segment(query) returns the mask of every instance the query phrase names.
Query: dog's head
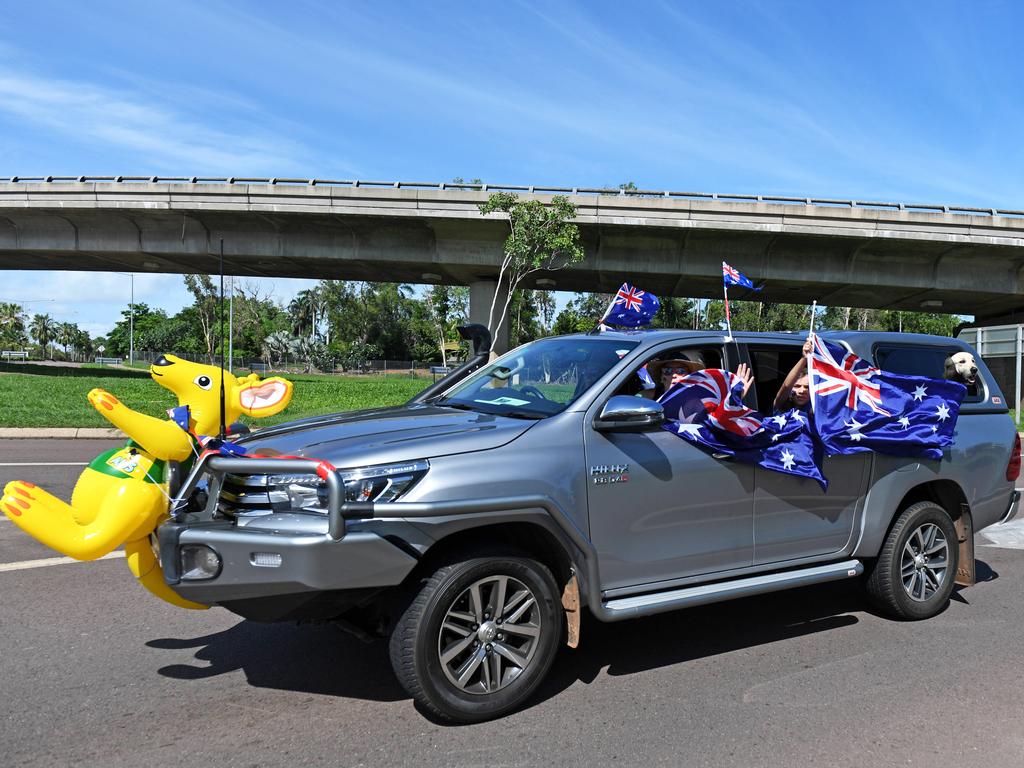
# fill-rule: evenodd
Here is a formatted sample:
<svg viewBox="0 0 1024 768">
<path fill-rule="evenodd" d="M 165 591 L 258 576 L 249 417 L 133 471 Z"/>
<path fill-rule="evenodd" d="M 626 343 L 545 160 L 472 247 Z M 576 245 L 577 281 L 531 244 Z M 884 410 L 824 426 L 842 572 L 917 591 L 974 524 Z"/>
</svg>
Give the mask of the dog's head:
<svg viewBox="0 0 1024 768">
<path fill-rule="evenodd" d="M 945 362 L 945 369 L 944 378 L 959 381 L 969 385 L 976 385 L 978 369 L 973 355 L 967 352 L 958 352 L 947 358 Z"/>
</svg>

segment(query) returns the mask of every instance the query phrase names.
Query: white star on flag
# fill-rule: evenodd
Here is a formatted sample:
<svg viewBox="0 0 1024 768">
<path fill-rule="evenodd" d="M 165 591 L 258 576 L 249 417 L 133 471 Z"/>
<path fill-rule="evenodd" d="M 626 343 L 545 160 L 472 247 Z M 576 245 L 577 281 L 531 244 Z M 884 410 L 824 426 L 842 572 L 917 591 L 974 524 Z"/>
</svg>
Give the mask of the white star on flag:
<svg viewBox="0 0 1024 768">
<path fill-rule="evenodd" d="M 790 412 L 789 416 L 796 421 L 801 424 L 805 422 L 805 419 L 799 411 L 794 410 Z"/>
<path fill-rule="evenodd" d="M 784 428 L 787 422 L 787 418 L 785 414 L 780 414 L 780 415 L 772 417 L 772 420 L 775 421 L 779 428 Z"/>
<path fill-rule="evenodd" d="M 677 423 L 676 428 L 678 434 L 683 434 L 698 435 L 700 432 L 701 426 L 697 424 L 687 423 Z"/>
<path fill-rule="evenodd" d="M 938 429 L 938 426 L 934 425 L 933 424 L 932 429 L 933 433 L 937 433 Z"/>
<path fill-rule="evenodd" d="M 945 403 L 941 403 L 937 409 L 937 416 L 941 421 L 945 421 L 949 416 L 949 408 Z"/>
<path fill-rule="evenodd" d="M 777 433 L 777 434 L 772 435 L 771 441 L 774 442 L 778 441 L 781 437 L 781 435 Z"/>
<path fill-rule="evenodd" d="M 913 395 L 915 401 L 920 401 L 927 395 L 926 388 L 922 385 L 918 385 L 915 389 Z"/>
<path fill-rule="evenodd" d="M 910 420 L 906 415 L 897 420 L 903 427 L 905 429 L 909 428 L 910 424 Z"/>
<path fill-rule="evenodd" d="M 791 470 L 795 463 L 795 456 L 788 449 L 784 449 L 781 455 L 781 458 L 783 465 L 786 470 Z"/>
<path fill-rule="evenodd" d="M 845 423 L 846 426 L 852 428 L 848 436 L 851 441 L 860 441 L 862 437 L 858 430 L 864 425 L 855 419 Z"/>
</svg>

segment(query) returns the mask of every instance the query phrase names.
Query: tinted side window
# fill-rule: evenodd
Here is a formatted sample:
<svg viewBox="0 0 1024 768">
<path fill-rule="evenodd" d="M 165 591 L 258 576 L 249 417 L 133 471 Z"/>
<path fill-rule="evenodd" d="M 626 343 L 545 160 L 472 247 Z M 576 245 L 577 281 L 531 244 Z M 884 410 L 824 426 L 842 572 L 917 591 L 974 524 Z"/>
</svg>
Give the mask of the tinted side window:
<svg viewBox="0 0 1024 768">
<path fill-rule="evenodd" d="M 802 357 L 801 346 L 793 345 L 773 347 L 750 344 L 749 351 L 752 371 L 755 377 L 756 407 L 764 413 L 770 413 L 775 399 L 782 384 L 793 367 Z"/>
<path fill-rule="evenodd" d="M 944 348 L 938 347 L 890 346 L 892 347 L 876 347 L 875 352 L 876 365 L 884 371 L 903 375 L 922 376 L 939 379 L 945 378 L 945 362 L 948 357 L 961 350 L 955 347 Z M 968 388 L 967 401 L 981 399 L 982 395 L 977 385 Z"/>
</svg>

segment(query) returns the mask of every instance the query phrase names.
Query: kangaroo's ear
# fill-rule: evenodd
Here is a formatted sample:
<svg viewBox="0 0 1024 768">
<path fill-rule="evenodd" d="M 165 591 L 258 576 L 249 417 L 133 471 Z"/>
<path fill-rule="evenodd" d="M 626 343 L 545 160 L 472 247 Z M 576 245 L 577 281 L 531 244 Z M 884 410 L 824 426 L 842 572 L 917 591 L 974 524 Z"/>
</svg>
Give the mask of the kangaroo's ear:
<svg viewBox="0 0 1024 768">
<path fill-rule="evenodd" d="M 279 377 L 274 377 L 265 380 L 244 383 L 233 390 L 234 396 L 242 413 L 257 418 L 267 417 L 281 412 L 290 402 L 293 391 L 293 386 L 291 382 Z"/>
</svg>

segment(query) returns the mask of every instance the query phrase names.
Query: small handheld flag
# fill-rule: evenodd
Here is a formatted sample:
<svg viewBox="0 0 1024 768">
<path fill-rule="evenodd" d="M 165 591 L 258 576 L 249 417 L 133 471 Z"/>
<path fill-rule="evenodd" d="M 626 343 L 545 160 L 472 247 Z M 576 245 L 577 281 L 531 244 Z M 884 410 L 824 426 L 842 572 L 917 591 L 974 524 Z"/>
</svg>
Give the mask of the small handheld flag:
<svg viewBox="0 0 1024 768">
<path fill-rule="evenodd" d="M 600 322 L 608 324 L 634 328 L 649 325 L 660 306 L 660 302 L 657 296 L 639 289 L 628 283 L 623 283 L 608 307 Z"/>
<path fill-rule="evenodd" d="M 760 291 L 761 287 L 755 287 L 752 281 L 736 269 L 723 260 L 722 264 L 723 280 L 724 308 L 727 323 L 728 335 L 726 341 L 732 341 L 731 318 L 728 295 L 728 287 L 731 285 L 744 287 L 756 291 Z"/>
<path fill-rule="evenodd" d="M 751 280 L 729 264 L 723 261 L 722 263 L 723 279 L 724 286 L 738 286 L 747 288 L 756 291 L 760 291 L 761 287 L 755 286 Z"/>
</svg>

